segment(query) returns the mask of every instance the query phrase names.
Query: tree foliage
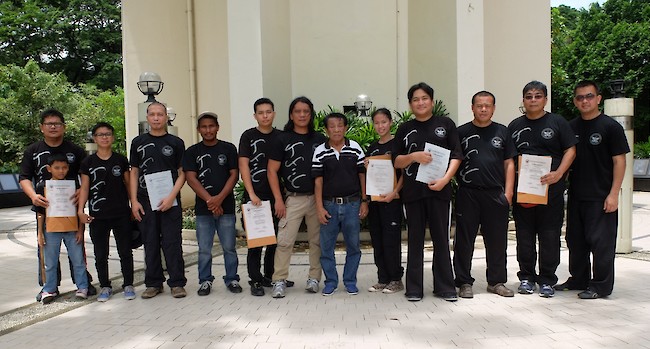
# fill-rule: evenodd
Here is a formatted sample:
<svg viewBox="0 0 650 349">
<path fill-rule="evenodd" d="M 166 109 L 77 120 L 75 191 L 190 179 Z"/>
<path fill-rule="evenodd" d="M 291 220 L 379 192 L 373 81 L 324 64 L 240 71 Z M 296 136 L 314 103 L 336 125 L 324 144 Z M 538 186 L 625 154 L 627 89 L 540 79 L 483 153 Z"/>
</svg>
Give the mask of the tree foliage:
<svg viewBox="0 0 650 349">
<path fill-rule="evenodd" d="M 122 87 L 121 0 L 5 0 L 0 3 L 0 65 L 22 65 L 29 60 L 34 60 L 46 71 L 52 73 L 63 72 L 68 81 L 74 84 L 82 83 L 91 84 L 103 90 Z"/>
<path fill-rule="evenodd" d="M 126 150 L 124 116 L 123 90 L 109 91 L 100 91 L 93 86 L 81 84 L 76 86 L 68 82 L 63 74 L 51 74 L 41 70 L 36 62 L 30 61 L 23 67 L 13 65 L 0 67 L 0 172 L 5 173 L 17 171 L 24 150 L 27 145 L 42 138 L 39 128 L 39 115 L 42 110 L 52 108 L 60 110 L 64 115 L 66 123 L 66 138 L 79 145 L 84 145 L 89 130 L 97 121 L 107 121 L 116 128 L 116 140 L 114 150 L 124 154 Z"/>
<path fill-rule="evenodd" d="M 650 102 L 650 0 L 608 0 L 602 6 L 596 3 L 591 4 L 589 8 L 577 10 L 566 6 L 551 8 L 552 30 L 552 103 L 554 111 L 570 119 L 578 114 L 572 102 L 573 87 L 579 80 L 590 79 L 602 84 L 604 97 L 611 97 L 607 82 L 616 79 L 625 79 L 628 83 L 625 96 L 635 98 L 635 139 L 646 140 L 649 134 Z"/>
</svg>

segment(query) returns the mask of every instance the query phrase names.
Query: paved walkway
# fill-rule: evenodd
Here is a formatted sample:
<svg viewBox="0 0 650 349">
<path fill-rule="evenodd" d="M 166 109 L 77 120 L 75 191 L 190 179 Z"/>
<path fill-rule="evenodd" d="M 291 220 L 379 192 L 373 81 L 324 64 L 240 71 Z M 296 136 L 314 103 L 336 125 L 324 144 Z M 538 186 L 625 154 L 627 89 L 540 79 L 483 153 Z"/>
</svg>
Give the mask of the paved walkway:
<svg viewBox="0 0 650 349">
<path fill-rule="evenodd" d="M 452 303 L 433 297 L 431 272 L 425 273 L 425 299 L 416 303 L 407 302 L 402 294 L 389 295 L 368 293 L 364 290 L 376 281 L 376 269 L 372 263 L 372 250 L 365 250 L 358 275 L 361 292 L 355 297 L 340 291 L 331 297 L 306 293 L 303 289 L 308 267 L 308 259 L 305 253 L 296 253 L 292 261 L 291 278 L 297 282 L 284 299 L 251 296 L 247 284 L 242 294 L 230 294 L 221 283 L 215 282 L 212 295 L 197 297 L 197 265 L 187 265 L 188 298 L 173 299 L 168 291 L 152 299 L 127 301 L 118 293 L 108 302 L 62 300 L 49 306 L 35 305 L 33 298 L 37 291 L 34 269 L 36 265 L 33 227 L 28 224 L 33 216 L 26 208 L 0 210 L 0 247 L 1 260 L 0 313 L 26 308 L 39 310 L 54 307 L 70 308 L 36 318 L 34 324 L 0 336 L 0 348 L 66 347 L 123 348 L 395 348 L 403 347 L 470 348 L 514 347 L 591 348 L 609 347 L 650 348 L 650 293 L 638 288 L 650 278 L 650 193 L 634 193 L 634 245 L 640 252 L 617 257 L 615 291 L 608 299 L 579 300 L 574 292 L 559 292 L 553 299 L 544 299 L 534 295 L 517 295 L 513 298 L 503 298 L 485 292 L 485 255 L 479 240 L 474 261 L 475 297 Z M 515 248 L 513 240 L 508 247 L 509 287 L 517 286 Z M 563 249 L 558 275 L 562 282 L 567 276 L 568 252 Z M 246 280 L 245 249 L 239 249 L 240 275 Z M 223 274 L 223 259 L 215 257 L 215 275 Z M 197 247 L 190 243 L 183 247 L 190 260 Z M 430 270 L 432 256 L 429 249 L 426 254 L 426 270 Z M 136 267 L 142 266 L 142 251 L 136 251 Z M 74 289 L 65 275 L 62 291 Z M 111 269 L 114 274 L 120 270 L 113 259 Z M 339 253 L 337 260 L 341 266 L 345 256 Z M 142 293 L 143 285 L 135 289 Z"/>
</svg>

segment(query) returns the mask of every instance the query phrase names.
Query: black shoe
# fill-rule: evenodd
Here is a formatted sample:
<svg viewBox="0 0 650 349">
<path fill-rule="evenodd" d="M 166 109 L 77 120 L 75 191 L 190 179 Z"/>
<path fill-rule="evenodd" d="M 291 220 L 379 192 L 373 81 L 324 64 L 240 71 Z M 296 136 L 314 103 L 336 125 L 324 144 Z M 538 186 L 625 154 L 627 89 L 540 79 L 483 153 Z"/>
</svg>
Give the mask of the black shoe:
<svg viewBox="0 0 650 349">
<path fill-rule="evenodd" d="M 442 298 L 446 301 L 451 302 L 456 302 L 458 298 L 456 292 L 441 292 L 443 293 L 435 294 L 435 295 L 440 298 Z"/>
<path fill-rule="evenodd" d="M 578 293 L 578 297 L 581 299 L 594 299 L 601 298 L 604 296 L 602 296 L 596 292 L 593 291 L 589 289 L 585 290 L 585 291 Z"/>
<path fill-rule="evenodd" d="M 251 287 L 251 295 L 256 296 L 264 296 L 265 294 L 265 292 L 262 284 L 258 282 L 249 281 L 249 283 Z"/>
<path fill-rule="evenodd" d="M 287 287 L 293 287 L 295 284 L 296 283 L 290 280 L 285 280 L 285 283 Z"/>
<path fill-rule="evenodd" d="M 240 293 L 242 292 L 242 288 L 237 280 L 232 280 L 227 286 L 227 288 L 230 292 L 235 293 Z"/>
<path fill-rule="evenodd" d="M 568 280 L 561 284 L 556 284 L 556 285 L 552 287 L 557 291 L 582 290 L 586 289 L 586 287 L 576 287 L 576 286 L 571 278 L 568 279 Z"/>
<path fill-rule="evenodd" d="M 97 294 L 97 290 L 93 285 L 89 283 L 88 286 L 88 291 L 87 295 L 90 296 L 98 295 Z"/>
<path fill-rule="evenodd" d="M 209 295 L 211 291 L 212 283 L 211 281 L 205 281 L 201 283 L 199 289 L 197 290 L 197 294 L 200 296 L 205 296 Z"/>
<path fill-rule="evenodd" d="M 264 287 L 273 287 L 272 279 L 271 278 L 263 277 L 261 284 Z"/>
</svg>

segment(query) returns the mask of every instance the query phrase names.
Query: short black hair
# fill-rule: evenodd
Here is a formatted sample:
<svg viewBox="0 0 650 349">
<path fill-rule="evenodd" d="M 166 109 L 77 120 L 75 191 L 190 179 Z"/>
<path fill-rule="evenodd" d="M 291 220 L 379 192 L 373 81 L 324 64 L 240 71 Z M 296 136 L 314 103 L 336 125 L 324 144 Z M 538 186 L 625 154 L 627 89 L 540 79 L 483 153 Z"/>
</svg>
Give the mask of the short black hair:
<svg viewBox="0 0 650 349">
<path fill-rule="evenodd" d="M 375 121 L 374 120 L 375 116 L 379 114 L 383 114 L 384 115 L 390 120 L 392 120 L 392 115 L 390 111 L 386 108 L 380 108 L 376 110 L 371 114 L 371 120 Z"/>
<path fill-rule="evenodd" d="M 269 98 L 263 97 L 261 98 L 260 98 L 254 102 L 254 112 L 257 112 L 257 108 L 258 106 L 263 104 L 267 104 L 271 105 L 273 111 L 274 109 L 274 104 Z"/>
<path fill-rule="evenodd" d="M 48 159 L 48 165 L 50 165 L 50 166 L 54 164 L 54 162 L 64 162 L 67 164 L 68 164 L 68 160 L 66 155 L 62 153 L 53 153 L 55 154 L 51 154 Z"/>
<path fill-rule="evenodd" d="M 414 93 L 414 92 L 419 89 L 423 90 L 433 101 L 434 95 L 434 89 L 429 85 L 423 82 L 420 82 L 410 87 L 407 93 L 407 98 L 410 103 Z"/>
<path fill-rule="evenodd" d="M 154 101 L 148 105 L 146 109 L 146 113 L 148 114 L 149 110 L 150 107 L 156 105 L 162 106 L 166 116 L 167 114 L 167 108 L 164 104 L 157 101 Z"/>
<path fill-rule="evenodd" d="M 591 80 L 583 80 L 579 82 L 578 82 L 575 87 L 574 90 L 574 95 L 576 94 L 577 90 L 577 89 L 585 87 L 592 86 L 594 87 L 597 93 L 597 95 L 601 95 L 601 91 L 600 88 L 596 82 Z"/>
<path fill-rule="evenodd" d="M 522 98 L 525 94 L 531 90 L 539 90 L 543 92 L 544 97 L 547 97 L 548 93 L 547 90 L 547 86 L 543 83 L 539 81 L 535 80 L 533 80 L 524 86 L 522 94 Z"/>
<path fill-rule="evenodd" d="M 45 110 L 40 113 L 40 123 L 43 124 L 46 118 L 49 117 L 58 117 L 62 123 L 65 123 L 64 117 L 62 113 L 56 109 L 52 108 Z"/>
<path fill-rule="evenodd" d="M 333 112 L 327 115 L 326 115 L 323 121 L 323 123 L 326 129 L 328 125 L 328 121 L 332 119 L 338 119 L 343 120 L 344 126 L 346 126 L 348 125 L 348 121 L 346 116 L 344 114 L 337 112 Z"/>
<path fill-rule="evenodd" d="M 103 128 L 107 128 L 112 132 L 114 132 L 114 127 L 108 123 L 106 122 L 99 122 L 93 126 L 91 130 L 92 135 L 95 135 L 96 131 L 100 128 L 105 127 Z"/>
<path fill-rule="evenodd" d="M 496 105 L 496 100 L 495 96 L 491 92 L 483 90 L 484 91 L 480 91 L 474 94 L 472 98 L 472 105 L 474 105 L 476 97 L 482 96 L 484 97 L 488 96 L 492 97 L 493 101 L 493 104 Z"/>
</svg>

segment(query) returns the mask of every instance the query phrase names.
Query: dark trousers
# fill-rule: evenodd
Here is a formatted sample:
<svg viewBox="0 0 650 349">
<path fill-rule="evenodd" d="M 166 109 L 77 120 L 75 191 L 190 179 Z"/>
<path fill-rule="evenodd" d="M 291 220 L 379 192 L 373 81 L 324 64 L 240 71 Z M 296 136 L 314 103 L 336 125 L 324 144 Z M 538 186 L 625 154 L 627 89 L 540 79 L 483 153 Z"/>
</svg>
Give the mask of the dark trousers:
<svg viewBox="0 0 650 349">
<path fill-rule="evenodd" d="M 569 199 L 568 209 L 566 241 L 569 251 L 569 269 L 571 276 L 569 282 L 572 289 L 584 289 L 588 288 L 602 296 L 606 296 L 612 293 L 614 282 L 614 266 L 618 220 L 617 211 L 610 213 L 604 213 L 602 201 L 581 201 Z M 592 254 L 593 266 L 593 278 L 591 272 L 590 253 Z"/>
<path fill-rule="evenodd" d="M 274 271 L 274 260 L 277 244 L 262 246 L 248 249 L 247 258 L 247 270 L 249 277 L 253 282 L 262 283 L 263 278 L 272 279 Z M 275 202 L 273 198 L 260 198 L 264 201 L 269 199 L 272 213 L 275 234 L 277 238 L 279 219 L 275 216 L 274 207 Z M 264 257 L 264 269 L 263 273 L 261 272 L 262 268 L 262 253 L 265 248 Z M 244 198 L 244 202 L 248 202 L 250 200 L 246 192 Z"/>
<path fill-rule="evenodd" d="M 129 214 L 122 217 L 111 219 L 94 219 L 90 224 L 90 236 L 94 246 L 95 261 L 100 287 L 111 287 L 111 282 L 109 278 L 109 269 L 108 265 L 109 251 L 109 242 L 110 232 L 112 229 L 118 252 L 123 279 L 122 287 L 133 285 L 133 281 L 134 267 L 131 246 L 132 234 Z"/>
<path fill-rule="evenodd" d="M 152 211 L 147 198 L 139 201 L 145 209 L 145 214 L 138 225 L 142 235 L 145 254 L 145 285 L 148 287 L 161 287 L 165 281 L 161 259 L 161 248 L 164 255 L 169 279 L 167 283 L 169 287 L 185 287 L 187 280 L 184 274 L 184 261 L 183 257 L 181 232 L 182 228 L 182 211 L 180 206 L 175 206 L 164 212 L 156 211 Z"/>
<path fill-rule="evenodd" d="M 434 249 L 432 270 L 433 274 L 433 289 L 436 294 L 456 292 L 455 287 L 449 248 L 449 223 L 450 205 L 449 201 L 435 198 L 426 198 L 405 204 L 408 229 L 408 247 L 406 281 L 406 296 L 423 297 L 423 269 L 425 229 L 428 222 L 430 234 Z"/>
<path fill-rule="evenodd" d="M 564 202 L 563 195 L 559 194 L 549 198 L 548 205 L 539 205 L 529 208 L 525 208 L 518 204 L 514 205 L 513 211 L 516 227 L 517 249 L 517 258 L 520 270 L 518 274 L 519 280 L 526 280 L 540 284 L 556 285 L 557 281 L 556 271 L 560 261 L 560 243 L 561 229 L 564 217 Z M 536 273 L 537 252 L 535 240 L 539 240 L 539 273 Z"/>
<path fill-rule="evenodd" d="M 404 271 L 401 262 L 401 229 L 403 213 L 401 200 L 394 200 L 389 203 L 375 202 L 370 202 L 368 218 L 369 227 L 374 254 L 374 262 L 377 267 L 378 279 L 379 283 L 387 284 L 391 281 L 401 281 Z"/>
<path fill-rule="evenodd" d="M 473 284 L 475 280 L 471 275 L 472 260 L 477 233 L 480 228 L 486 250 L 487 267 L 486 272 L 487 281 L 489 285 L 507 282 L 506 254 L 507 246 L 507 236 L 509 205 L 501 188 L 493 189 L 474 189 L 461 186 L 457 191 L 456 200 L 456 230 L 454 242 L 454 260 L 455 283 L 458 288 L 463 284 Z"/>
</svg>

